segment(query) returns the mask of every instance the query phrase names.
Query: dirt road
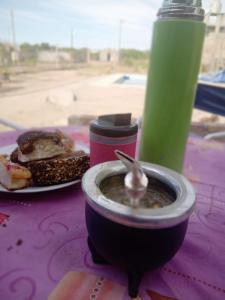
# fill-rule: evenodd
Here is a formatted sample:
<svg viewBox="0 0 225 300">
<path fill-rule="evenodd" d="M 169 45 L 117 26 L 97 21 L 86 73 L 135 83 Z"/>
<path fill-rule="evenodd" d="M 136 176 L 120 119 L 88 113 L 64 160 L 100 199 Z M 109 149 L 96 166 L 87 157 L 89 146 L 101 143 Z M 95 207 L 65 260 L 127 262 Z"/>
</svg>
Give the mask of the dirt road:
<svg viewBox="0 0 225 300">
<path fill-rule="evenodd" d="M 133 116 L 139 118 L 142 114 L 144 101 L 145 91 L 144 87 L 132 86 L 123 86 L 113 83 L 121 74 L 100 75 L 94 72 L 87 72 L 84 70 L 62 70 L 60 71 L 51 71 L 29 74 L 23 74 L 12 77 L 11 81 L 0 86 L 0 118 L 13 121 L 26 128 L 32 127 L 51 126 L 64 125 L 68 124 L 68 118 L 72 115 L 97 115 L 109 113 L 113 113 L 132 112 Z M 211 115 L 200 111 L 194 110 L 193 117 L 193 121 L 199 121 L 203 119 L 211 118 Z M 219 118 L 219 121 L 225 123 L 224 118 Z M 1 126 L 0 130 L 6 130 L 6 127 Z"/>
</svg>

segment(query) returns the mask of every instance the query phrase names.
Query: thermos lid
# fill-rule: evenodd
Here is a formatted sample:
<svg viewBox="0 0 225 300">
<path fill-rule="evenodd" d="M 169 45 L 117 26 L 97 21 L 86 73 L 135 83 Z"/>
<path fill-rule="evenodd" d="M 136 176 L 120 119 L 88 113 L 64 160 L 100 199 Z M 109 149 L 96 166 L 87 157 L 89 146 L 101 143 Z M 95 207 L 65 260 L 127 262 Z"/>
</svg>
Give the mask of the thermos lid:
<svg viewBox="0 0 225 300">
<path fill-rule="evenodd" d="M 159 10 L 158 14 L 157 14 L 159 18 L 180 18 L 197 20 L 202 21 L 204 18 L 205 12 L 203 8 L 202 7 L 202 1 L 200 0 L 164 0 L 162 7 Z"/>
<path fill-rule="evenodd" d="M 138 130 L 138 126 L 136 123 L 132 123 L 131 118 L 131 113 L 126 113 L 128 114 L 118 114 L 104 115 L 100 116 L 95 120 L 90 123 L 90 131 L 96 134 L 108 137 L 125 137 L 130 136 L 136 134 Z"/>
<path fill-rule="evenodd" d="M 100 184 L 105 178 L 119 174 L 123 174 L 127 172 L 126 167 L 119 161 L 113 161 L 96 165 L 88 170 L 82 178 L 82 188 L 86 195 L 88 204 L 97 212 L 106 218 L 123 225 L 138 228 L 144 228 L 155 229 L 173 227 L 187 220 L 190 215 L 193 211 L 195 203 L 195 192 L 189 181 L 175 171 L 169 169 L 158 165 L 142 162 L 141 163 L 142 167 L 149 178 L 155 178 L 169 186 L 176 193 L 176 200 L 170 205 L 155 209 L 141 208 L 132 208 L 114 201 L 106 197 L 100 190 Z"/>
</svg>

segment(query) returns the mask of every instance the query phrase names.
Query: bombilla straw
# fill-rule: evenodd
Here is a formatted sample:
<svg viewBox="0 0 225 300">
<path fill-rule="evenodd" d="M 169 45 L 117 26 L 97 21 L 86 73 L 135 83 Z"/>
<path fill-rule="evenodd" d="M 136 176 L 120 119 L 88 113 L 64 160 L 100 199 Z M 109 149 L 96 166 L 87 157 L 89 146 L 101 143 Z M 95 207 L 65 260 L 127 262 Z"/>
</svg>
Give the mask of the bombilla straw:
<svg viewBox="0 0 225 300">
<path fill-rule="evenodd" d="M 126 167 L 128 169 L 128 173 L 126 175 L 124 180 L 126 192 L 129 198 L 131 206 L 135 208 L 137 208 L 139 205 L 140 200 L 144 195 L 146 191 L 148 184 L 148 179 L 143 170 L 140 163 L 133 158 L 121 151 L 117 150 L 114 151 L 116 155 Z"/>
</svg>

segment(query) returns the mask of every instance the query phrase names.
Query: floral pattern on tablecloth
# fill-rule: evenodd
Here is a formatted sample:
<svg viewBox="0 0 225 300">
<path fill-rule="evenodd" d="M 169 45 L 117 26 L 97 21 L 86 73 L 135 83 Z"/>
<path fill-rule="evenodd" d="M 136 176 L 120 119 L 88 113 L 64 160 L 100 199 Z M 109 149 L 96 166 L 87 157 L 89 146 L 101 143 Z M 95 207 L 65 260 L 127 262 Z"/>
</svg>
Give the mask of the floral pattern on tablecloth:
<svg viewBox="0 0 225 300">
<path fill-rule="evenodd" d="M 4 218 L 5 227 L 0 226 L 0 300 L 45 300 L 65 274 L 70 271 L 83 272 L 103 277 L 126 287 L 126 275 L 115 267 L 105 266 L 98 266 L 93 263 L 87 245 L 87 233 L 85 225 L 84 210 L 85 199 L 79 183 L 65 189 L 37 194 L 0 194 L 0 211 Z M 169 298 L 185 300 L 220 300 L 225 299 L 225 211 L 225 149 L 224 144 L 215 142 L 206 142 L 200 139 L 191 138 L 188 142 L 184 173 L 193 183 L 197 191 L 197 203 L 194 214 L 191 216 L 187 234 L 183 245 L 175 257 L 167 264 L 159 270 L 146 274 L 141 285 L 140 296 L 144 299 L 156 299 L 158 294 Z M 88 127 L 69 127 L 64 129 L 78 142 L 88 145 Z M 0 146 L 15 143 L 18 132 L 0 133 Z"/>
</svg>

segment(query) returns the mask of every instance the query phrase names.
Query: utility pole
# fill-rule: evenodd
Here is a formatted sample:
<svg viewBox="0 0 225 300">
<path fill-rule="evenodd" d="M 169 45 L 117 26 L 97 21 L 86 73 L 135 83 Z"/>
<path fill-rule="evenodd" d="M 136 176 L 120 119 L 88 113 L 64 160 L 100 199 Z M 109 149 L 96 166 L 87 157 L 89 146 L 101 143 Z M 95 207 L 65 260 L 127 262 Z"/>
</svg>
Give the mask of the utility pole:
<svg viewBox="0 0 225 300">
<path fill-rule="evenodd" d="M 58 47 L 56 44 L 55 49 L 55 68 L 58 69 L 59 65 L 59 58 L 58 51 Z"/>
<path fill-rule="evenodd" d="M 72 27 L 71 29 L 70 42 L 71 46 L 70 44 L 71 48 L 72 51 L 74 47 L 74 31 Z"/>
<path fill-rule="evenodd" d="M 125 21 L 121 20 L 119 21 L 119 25 L 118 40 L 118 61 L 119 65 L 121 61 L 121 51 L 122 35 L 122 26 L 124 22 Z"/>
<path fill-rule="evenodd" d="M 74 48 L 74 32 L 73 28 L 71 28 L 70 39 L 70 48 L 71 48 L 70 52 L 70 56 L 71 64 L 73 62 L 74 58 L 73 52 Z"/>
<path fill-rule="evenodd" d="M 14 14 L 13 9 L 10 10 L 11 27 L 12 39 L 12 44 L 15 51 L 16 49 L 16 36 L 15 29 Z"/>
</svg>

